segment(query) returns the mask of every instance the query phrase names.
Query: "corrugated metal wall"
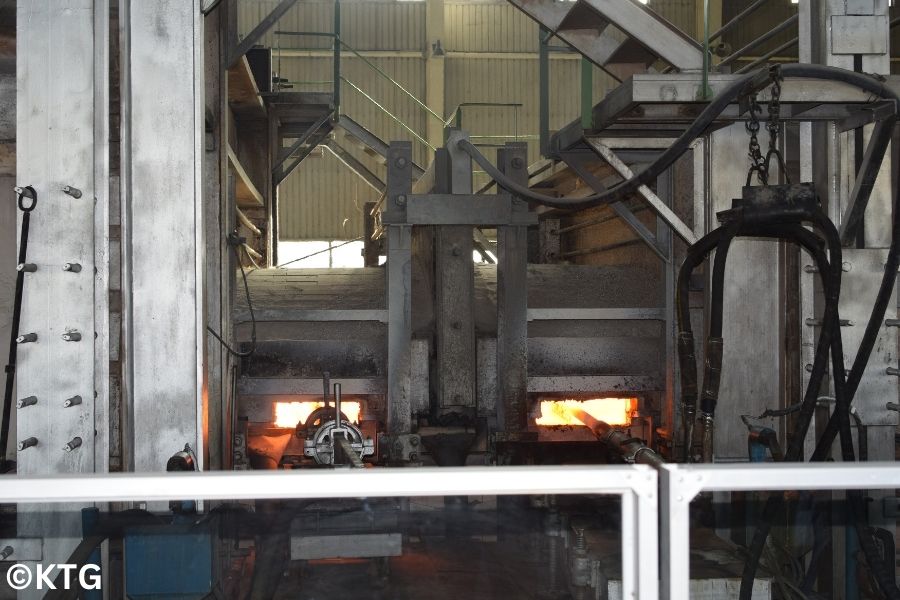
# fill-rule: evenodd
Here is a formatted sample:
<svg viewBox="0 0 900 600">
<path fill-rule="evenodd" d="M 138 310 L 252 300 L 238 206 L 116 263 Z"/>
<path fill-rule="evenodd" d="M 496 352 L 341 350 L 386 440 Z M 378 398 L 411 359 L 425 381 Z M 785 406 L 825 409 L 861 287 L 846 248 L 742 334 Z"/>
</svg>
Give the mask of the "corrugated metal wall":
<svg viewBox="0 0 900 600">
<path fill-rule="evenodd" d="M 372 50 L 421 50 L 424 45 L 424 2 L 387 0 L 342 0 L 341 5 L 341 38 L 354 48 Z M 286 48 L 329 48 L 331 44 L 327 38 L 276 36 L 273 31 L 333 32 L 333 15 L 334 1 L 304 1 L 296 3 L 263 39 L 261 44 L 274 48 L 280 44 Z M 239 35 L 245 35 L 278 5 L 279 0 L 238 0 Z"/>
<path fill-rule="evenodd" d="M 538 25 L 504 0 L 448 0 L 445 4 L 445 35 L 441 42 L 446 53 L 445 109 L 450 112 L 461 102 L 522 102 L 517 116 L 511 109 L 468 108 L 464 112 L 464 127 L 476 136 L 509 134 L 534 135 L 538 134 Z M 375 196 L 373 191 L 326 151 L 323 158 L 310 159 L 285 182 L 279 195 L 282 239 L 348 239 L 363 234 L 358 206 Z M 425 2 L 386 0 L 342 0 L 342 38 L 359 51 L 425 51 Z M 427 123 L 424 111 L 365 65 L 344 52 L 343 74 L 422 135 Z M 557 128 L 578 117 L 580 70 L 578 58 L 554 56 L 551 63 L 551 128 Z M 385 139 L 412 140 L 412 136 L 357 92 L 344 85 L 341 110 Z M 277 30 L 331 32 L 333 27 L 333 2 L 306 1 L 298 3 L 276 26 Z M 380 57 L 371 60 L 423 100 L 425 96 L 425 59 L 406 56 Z M 332 59 L 322 56 L 290 56 L 286 51 L 281 57 L 281 75 L 293 81 L 326 81 L 332 78 Z M 693 36 L 696 30 L 696 0 L 651 0 L 651 8 Z M 245 35 L 278 4 L 278 0 L 241 0 L 239 5 L 240 33 Z M 275 49 L 329 49 L 329 39 L 269 34 L 262 41 Z M 614 83 L 604 73 L 595 68 L 594 97 L 598 102 Z M 425 146 L 413 140 L 415 157 L 420 164 L 427 163 Z M 520 58 L 477 57 L 474 53 L 520 53 Z M 297 85 L 294 90 L 328 90 L 329 85 Z M 529 141 L 531 161 L 538 157 L 537 141 Z M 376 173 L 384 176 L 384 168 L 366 159 Z M 503 141 L 481 139 L 483 143 Z"/>
<path fill-rule="evenodd" d="M 522 103 L 522 107 L 516 110 L 506 107 L 467 107 L 463 109 L 463 128 L 473 136 L 519 135 L 525 137 L 529 147 L 529 162 L 539 159 L 539 149 L 537 140 L 539 112 L 539 65 L 536 55 L 520 58 L 451 58 L 447 60 L 445 98 L 448 111 L 465 102 Z M 550 66 L 550 128 L 555 130 L 577 118 L 580 113 L 580 58 L 552 58 Z M 613 84 L 613 80 L 598 69 L 594 69 L 594 97 L 598 102 Z M 506 140 L 477 138 L 476 144 L 501 144 Z M 487 178 L 478 172 L 475 185 L 487 183 Z M 493 158 L 495 149 L 488 146 L 482 148 L 486 155 Z"/>
<path fill-rule="evenodd" d="M 353 239 L 363 234 L 362 216 L 364 203 L 378 200 L 378 194 L 357 176 L 348 173 L 347 168 L 330 152 L 324 149 L 321 154 L 317 153 L 307 158 L 279 188 L 280 226 L 283 232 L 281 238 L 286 240 L 303 239 L 323 239 L 332 240 Z"/>
</svg>

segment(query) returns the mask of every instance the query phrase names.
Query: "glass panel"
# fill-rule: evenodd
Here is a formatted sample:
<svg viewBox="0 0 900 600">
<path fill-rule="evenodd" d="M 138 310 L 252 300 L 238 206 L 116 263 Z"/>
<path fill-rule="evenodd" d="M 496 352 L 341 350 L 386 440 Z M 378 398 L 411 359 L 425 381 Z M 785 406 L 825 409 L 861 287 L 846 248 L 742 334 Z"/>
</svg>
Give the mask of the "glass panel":
<svg viewBox="0 0 900 600">
<path fill-rule="evenodd" d="M 83 586 L 89 599 L 99 571 L 102 575 L 101 585 L 110 598 L 263 598 L 284 599 L 349 598 L 507 599 L 512 598 L 616 598 L 621 588 L 620 500 L 618 496 L 539 495 L 535 496 L 476 496 L 208 502 L 200 513 L 192 501 L 83 510 L 76 505 L 6 505 L 0 514 L 0 552 L 11 552 L 0 565 L 0 598 L 14 597 L 15 588 L 23 588 L 20 597 L 43 597 L 51 585 L 70 588 Z"/>
<path fill-rule="evenodd" d="M 895 548 L 897 495 L 894 490 L 857 492 L 852 502 L 843 491 L 792 491 L 783 492 L 727 492 L 703 493 L 691 504 L 690 562 L 691 598 L 737 598 L 746 564 L 755 565 L 752 599 L 881 598 L 874 573 L 880 570 L 889 581 L 894 581 L 896 570 Z M 864 543 L 860 543 L 860 534 L 865 535 Z"/>
</svg>

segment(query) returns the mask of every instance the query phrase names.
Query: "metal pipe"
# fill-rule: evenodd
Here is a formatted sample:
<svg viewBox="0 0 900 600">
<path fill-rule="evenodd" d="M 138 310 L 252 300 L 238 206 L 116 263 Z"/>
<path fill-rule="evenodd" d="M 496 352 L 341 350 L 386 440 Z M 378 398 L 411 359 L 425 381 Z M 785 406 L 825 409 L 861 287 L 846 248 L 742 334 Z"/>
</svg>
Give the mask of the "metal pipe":
<svg viewBox="0 0 900 600">
<path fill-rule="evenodd" d="M 743 19 L 754 12 L 769 0 L 758 0 L 750 5 L 732 19 L 718 30 L 710 35 L 708 39 L 710 42 L 716 39 L 732 29 L 734 27 Z"/>
<path fill-rule="evenodd" d="M 607 423 L 596 419 L 588 413 L 580 408 L 574 408 L 570 410 L 573 415 L 592 431 L 599 440 L 614 450 L 622 454 L 623 458 L 628 462 L 643 464 L 658 468 L 664 464 L 664 460 L 654 451 L 639 440 L 631 437 L 624 432 L 611 426 Z"/>
<path fill-rule="evenodd" d="M 342 425 L 341 410 L 341 383 L 335 383 L 333 387 L 334 391 L 335 411 L 335 429 L 336 431 L 340 429 Z"/>
<path fill-rule="evenodd" d="M 727 66 L 740 58 L 754 48 L 769 40 L 796 23 L 800 15 L 796 14 L 778 25 L 768 32 L 750 42 L 742 48 L 736 51 L 724 59 L 719 63 L 719 67 Z"/>
</svg>

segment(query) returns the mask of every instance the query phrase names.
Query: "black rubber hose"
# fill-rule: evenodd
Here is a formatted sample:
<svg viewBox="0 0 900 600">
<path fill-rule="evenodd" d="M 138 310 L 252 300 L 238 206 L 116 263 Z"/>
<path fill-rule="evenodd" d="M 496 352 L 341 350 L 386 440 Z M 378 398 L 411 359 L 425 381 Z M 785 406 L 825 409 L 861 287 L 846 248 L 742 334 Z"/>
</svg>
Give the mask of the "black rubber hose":
<svg viewBox="0 0 900 600">
<path fill-rule="evenodd" d="M 705 355 L 706 359 L 706 368 L 704 374 L 700 411 L 712 418 L 715 412 L 721 375 L 721 363 L 723 351 L 723 346 L 724 283 L 728 251 L 734 239 L 739 233 L 742 224 L 738 221 L 724 225 L 724 233 L 716 247 L 712 277 L 710 308 L 710 322 Z"/>
<path fill-rule="evenodd" d="M 692 445 L 694 420 L 696 413 L 698 395 L 696 355 L 690 314 L 689 289 L 691 276 L 696 269 L 716 247 L 724 234 L 724 230 L 720 228 L 711 232 L 690 247 L 679 271 L 676 286 L 676 312 L 678 332 L 678 343 L 682 404 L 682 462 L 691 462 L 690 451 Z"/>
<path fill-rule="evenodd" d="M 520 197 L 550 207 L 568 209 L 583 209 L 605 204 L 621 199 L 637 191 L 639 186 L 650 184 L 688 150 L 693 141 L 704 134 L 708 128 L 729 105 L 743 96 L 755 92 L 756 83 L 772 81 L 767 69 L 760 69 L 736 80 L 722 91 L 713 99 L 680 137 L 643 171 L 604 192 L 577 199 L 556 198 L 537 193 L 505 176 L 468 140 L 462 139 L 457 142 L 458 147 L 472 157 L 499 186 Z M 783 78 L 819 79 L 843 82 L 881 98 L 900 102 L 900 96 L 875 77 L 865 74 L 829 66 L 799 64 L 780 66 L 780 73 Z"/>
</svg>

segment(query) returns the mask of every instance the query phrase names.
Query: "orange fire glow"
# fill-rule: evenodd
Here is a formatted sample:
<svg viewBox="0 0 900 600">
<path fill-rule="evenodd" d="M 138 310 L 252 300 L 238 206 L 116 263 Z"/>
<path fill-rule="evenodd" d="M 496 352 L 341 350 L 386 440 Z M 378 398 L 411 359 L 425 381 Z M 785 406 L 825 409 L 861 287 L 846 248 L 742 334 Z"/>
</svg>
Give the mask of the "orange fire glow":
<svg viewBox="0 0 900 600">
<path fill-rule="evenodd" d="M 542 415 L 535 420 L 536 425 L 548 426 L 571 425 L 583 425 L 572 413 L 571 409 L 576 407 L 580 408 L 598 420 L 603 421 L 611 425 L 630 425 L 632 415 L 637 408 L 637 398 L 601 398 L 586 400 L 542 400 L 540 406 Z"/>
<path fill-rule="evenodd" d="M 299 422 L 305 422 L 315 409 L 325 406 L 323 402 L 317 402 L 307 401 L 305 402 L 275 402 L 275 427 L 294 428 Z M 353 423 L 358 423 L 361 410 L 361 402 L 341 402 L 342 413 Z M 331 405 L 333 410 L 333 402 Z"/>
</svg>

